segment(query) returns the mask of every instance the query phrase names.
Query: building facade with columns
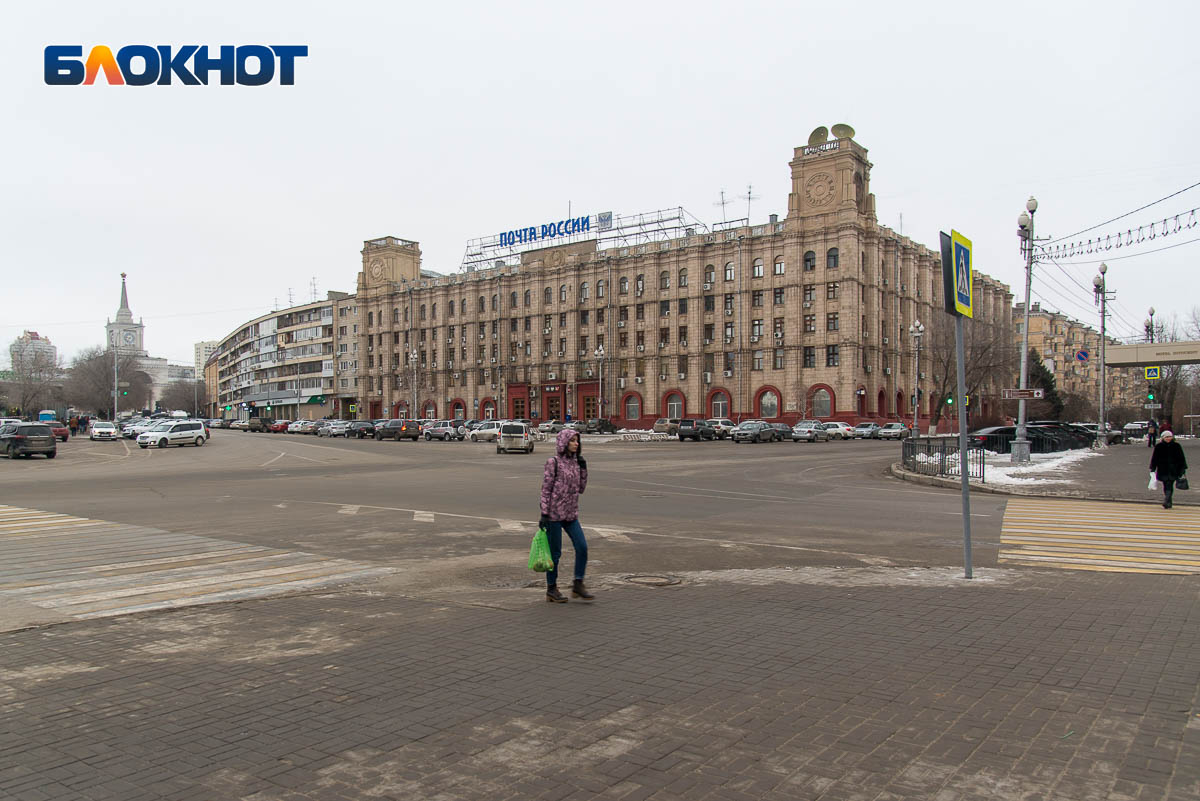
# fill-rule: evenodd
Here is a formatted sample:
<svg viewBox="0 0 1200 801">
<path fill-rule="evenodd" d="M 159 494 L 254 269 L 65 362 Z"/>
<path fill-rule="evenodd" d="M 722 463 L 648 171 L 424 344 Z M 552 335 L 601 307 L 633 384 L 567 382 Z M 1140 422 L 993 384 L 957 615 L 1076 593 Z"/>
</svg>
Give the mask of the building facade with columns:
<svg viewBox="0 0 1200 801">
<path fill-rule="evenodd" d="M 934 376 L 918 377 L 908 327 L 919 318 L 933 333 L 954 325 L 943 310 L 940 253 L 877 223 L 866 149 L 849 136 L 794 149 L 786 217 L 629 246 L 603 246 L 596 238 L 522 251 L 518 262 L 442 276 L 422 270 L 420 244 L 390 235 L 364 242 L 357 286 L 357 373 L 360 416 L 586 418 L 605 416 L 631 427 L 646 427 L 659 417 L 723 417 L 794 421 L 805 417 L 851 421 L 912 419 L 914 401 L 921 399 L 920 417 L 927 420 L 943 401 Z M 967 322 L 1006 344 L 1013 342 L 1010 288 L 984 275 L 976 274 L 976 319 Z M 976 391 L 971 408 L 988 416 L 1002 387 L 1012 386 L 1015 358 Z"/>
</svg>

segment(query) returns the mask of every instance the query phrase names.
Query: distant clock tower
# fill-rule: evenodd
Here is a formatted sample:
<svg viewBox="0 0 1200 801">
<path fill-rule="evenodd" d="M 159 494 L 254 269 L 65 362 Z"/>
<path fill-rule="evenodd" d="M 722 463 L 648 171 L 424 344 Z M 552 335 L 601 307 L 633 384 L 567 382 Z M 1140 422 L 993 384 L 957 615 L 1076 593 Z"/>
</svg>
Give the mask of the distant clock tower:
<svg viewBox="0 0 1200 801">
<path fill-rule="evenodd" d="M 144 325 L 140 320 L 135 323 L 128 303 L 125 273 L 121 273 L 122 282 L 120 304 L 115 321 L 106 321 L 106 342 L 108 346 L 117 348 L 120 352 L 143 357 L 148 356 L 144 346 Z"/>
</svg>

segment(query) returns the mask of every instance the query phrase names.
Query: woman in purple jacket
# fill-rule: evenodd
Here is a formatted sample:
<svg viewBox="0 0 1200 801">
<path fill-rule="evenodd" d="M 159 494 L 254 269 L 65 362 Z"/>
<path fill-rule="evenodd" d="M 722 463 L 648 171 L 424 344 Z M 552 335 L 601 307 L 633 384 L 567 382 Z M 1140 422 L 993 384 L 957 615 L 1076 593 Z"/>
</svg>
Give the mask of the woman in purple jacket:
<svg viewBox="0 0 1200 801">
<path fill-rule="evenodd" d="M 564 603 L 568 600 L 557 589 L 557 572 L 562 549 L 562 533 L 565 528 L 575 551 L 574 577 L 571 595 L 588 601 L 595 597 L 583 585 L 587 559 L 587 543 L 578 520 L 578 502 L 587 485 L 587 464 L 581 455 L 581 444 L 579 432 L 565 428 L 557 435 L 556 454 L 546 461 L 540 498 L 540 526 L 546 530 L 554 568 L 546 574 L 547 584 L 547 602 Z"/>
</svg>

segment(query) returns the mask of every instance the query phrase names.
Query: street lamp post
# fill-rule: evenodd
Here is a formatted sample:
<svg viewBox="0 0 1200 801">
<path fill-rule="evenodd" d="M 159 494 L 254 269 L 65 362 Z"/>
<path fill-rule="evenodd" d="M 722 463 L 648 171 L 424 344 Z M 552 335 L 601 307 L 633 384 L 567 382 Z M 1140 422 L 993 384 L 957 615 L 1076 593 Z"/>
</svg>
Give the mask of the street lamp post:
<svg viewBox="0 0 1200 801">
<path fill-rule="evenodd" d="M 1155 310 L 1153 306 L 1148 309 L 1148 317 L 1144 323 L 1147 339 L 1150 344 L 1153 344 L 1155 340 L 1155 332 L 1153 319 L 1155 314 Z"/>
<path fill-rule="evenodd" d="M 1035 242 L 1034 231 L 1034 216 L 1038 207 L 1036 199 L 1031 196 L 1026 203 L 1026 212 L 1022 212 L 1018 218 L 1018 235 L 1021 241 L 1021 247 L 1026 260 L 1024 314 L 1022 333 L 1022 348 L 1020 358 L 1020 375 L 1019 388 L 1024 391 L 1027 387 L 1028 376 L 1029 326 L 1031 295 L 1031 284 Z M 1016 437 L 1011 446 L 1011 461 L 1016 464 L 1030 461 L 1030 444 L 1027 438 L 1026 413 L 1026 400 L 1022 397 L 1018 402 L 1018 423 Z"/>
<path fill-rule="evenodd" d="M 917 319 L 907 328 L 914 341 L 914 381 L 913 410 L 913 437 L 919 437 L 919 412 L 921 391 L 919 385 L 920 376 L 919 367 L 919 358 L 921 342 L 926 327 Z"/>
<path fill-rule="evenodd" d="M 1093 278 L 1093 283 L 1096 300 L 1100 307 L 1100 383 L 1099 416 L 1100 447 L 1106 447 L 1108 442 L 1106 406 L 1106 306 L 1107 299 L 1106 280 L 1107 265 L 1103 262 L 1099 268 L 1099 274 Z"/>
<path fill-rule="evenodd" d="M 416 366 L 418 358 L 415 349 L 410 348 L 409 352 L 410 374 L 410 387 L 412 394 L 412 405 L 409 411 L 409 419 L 418 419 L 413 416 L 416 412 L 417 400 L 416 373 Z"/>
<path fill-rule="evenodd" d="M 599 378 L 599 385 L 598 390 L 599 400 L 597 417 L 604 420 L 603 368 L 603 361 L 605 353 L 603 345 L 599 345 L 595 350 L 594 354 L 598 360 Z"/>
</svg>

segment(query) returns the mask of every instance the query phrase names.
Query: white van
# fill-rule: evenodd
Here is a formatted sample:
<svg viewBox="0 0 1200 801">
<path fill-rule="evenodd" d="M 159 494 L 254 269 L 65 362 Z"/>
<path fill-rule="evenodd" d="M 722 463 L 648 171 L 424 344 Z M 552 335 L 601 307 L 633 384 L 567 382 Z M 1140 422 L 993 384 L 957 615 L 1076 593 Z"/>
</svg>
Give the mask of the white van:
<svg viewBox="0 0 1200 801">
<path fill-rule="evenodd" d="M 197 420 L 175 422 L 169 421 L 159 421 L 159 424 L 138 435 L 137 443 L 140 448 L 147 448 L 153 444 L 160 448 L 170 445 L 182 446 L 188 444 L 192 444 L 198 447 L 203 446 L 206 440 L 206 432 L 204 424 Z"/>
<path fill-rule="evenodd" d="M 512 421 L 506 421 L 501 423 L 497 440 L 497 453 L 507 452 L 517 450 L 531 454 L 534 450 L 534 440 L 529 428 L 526 424 Z"/>
</svg>

